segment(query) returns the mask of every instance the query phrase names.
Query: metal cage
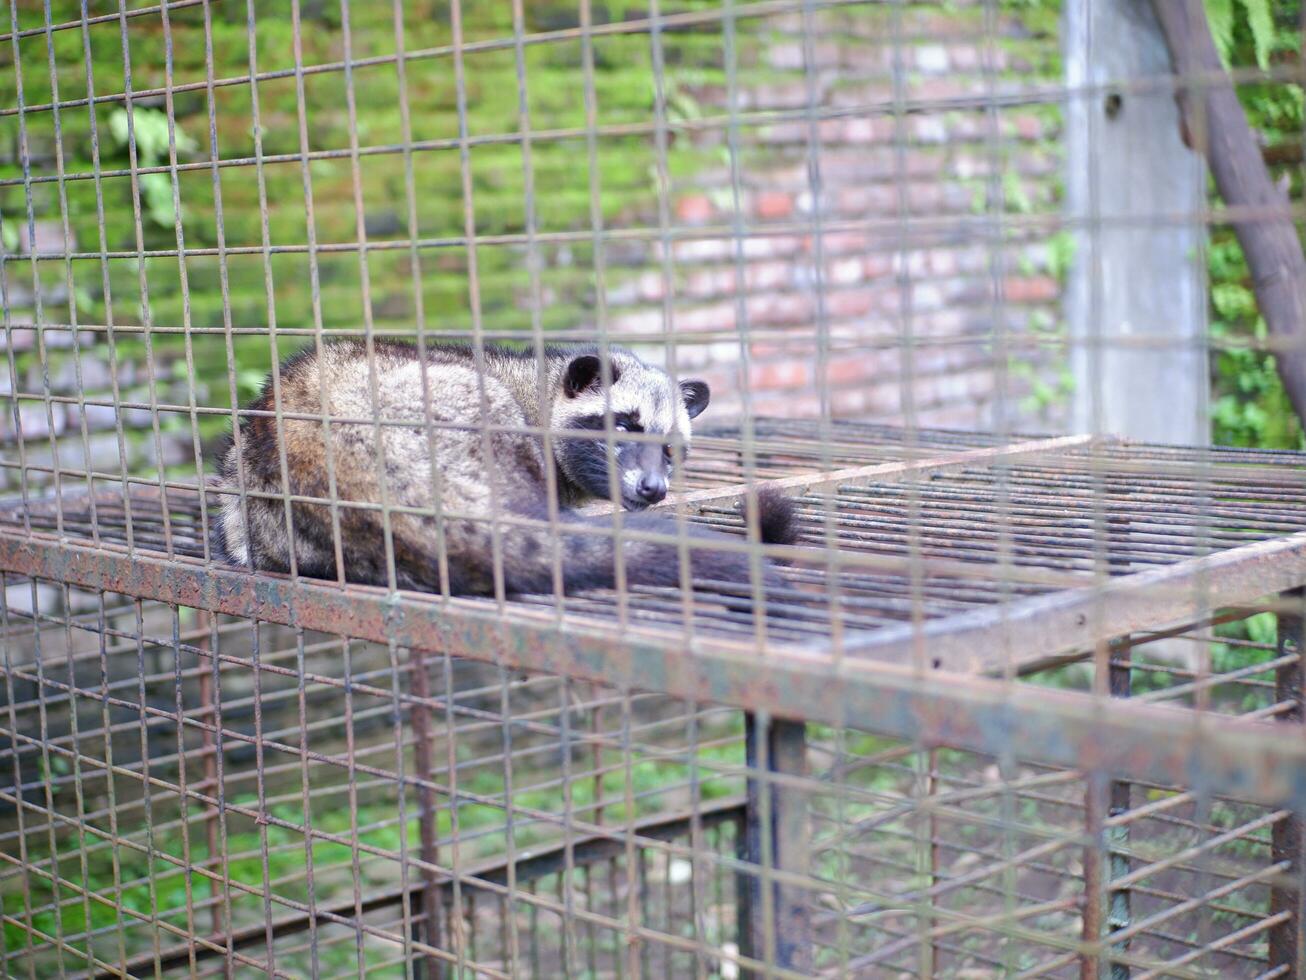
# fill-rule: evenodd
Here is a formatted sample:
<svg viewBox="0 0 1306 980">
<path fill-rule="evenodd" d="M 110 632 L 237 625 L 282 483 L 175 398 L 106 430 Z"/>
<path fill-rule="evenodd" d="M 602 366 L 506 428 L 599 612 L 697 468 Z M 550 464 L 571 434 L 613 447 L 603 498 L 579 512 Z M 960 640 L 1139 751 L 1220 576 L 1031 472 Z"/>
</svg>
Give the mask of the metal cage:
<svg viewBox="0 0 1306 980">
<path fill-rule="evenodd" d="M 0 462 L 7 498 L 0 508 L 0 971 L 7 976 L 1289 977 L 1302 974 L 1303 653 L 1306 575 L 1306 454 L 1268 449 L 1205 448 L 1065 432 L 1070 412 L 1028 402 L 1034 381 L 1085 355 L 1097 417 L 1112 397 L 1101 360 L 1127 341 L 1051 335 L 1039 317 L 1063 298 L 1047 268 L 1067 227 L 1099 248 L 1109 217 L 1065 213 L 1038 152 L 1058 136 L 1051 115 L 1110 94 L 1171 99 L 1182 78 L 1071 86 L 1039 73 L 1056 37 L 1029 31 L 1026 5 L 816 2 L 532 5 L 171 2 L 110 10 L 48 2 L 8 8 L 0 116 L 15 138 L 0 184 L 7 413 Z M 244 409 L 253 381 L 286 353 L 334 337 L 644 344 L 678 377 L 705 371 L 724 392 L 659 510 L 684 558 L 690 526 L 719 531 L 718 547 L 784 560 L 782 589 L 696 581 L 683 558 L 680 586 L 466 597 L 247 570 L 213 551 L 215 514 L 231 490 L 212 477 L 216 440 L 242 418 L 284 419 Z M 762 486 L 794 500 L 799 533 L 794 545 L 763 545 L 748 500 Z M 1187 214 L 1135 216 L 1136 229 L 1227 223 L 1202 206 Z M 641 539 L 615 512 L 603 535 Z"/>
</svg>

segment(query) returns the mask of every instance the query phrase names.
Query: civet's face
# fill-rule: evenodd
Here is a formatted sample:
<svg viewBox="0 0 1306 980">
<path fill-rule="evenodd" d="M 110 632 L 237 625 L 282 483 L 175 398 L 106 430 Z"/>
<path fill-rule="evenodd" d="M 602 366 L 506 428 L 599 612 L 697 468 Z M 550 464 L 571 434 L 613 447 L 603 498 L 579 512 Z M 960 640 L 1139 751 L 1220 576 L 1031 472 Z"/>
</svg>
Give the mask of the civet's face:
<svg viewBox="0 0 1306 980">
<path fill-rule="evenodd" d="M 566 476 L 589 494 L 602 499 L 610 498 L 614 474 L 620 504 L 627 510 L 639 510 L 660 502 L 666 496 L 674 463 L 672 441 L 676 438 L 686 447 L 690 437 L 690 421 L 706 409 L 711 393 L 703 381 L 685 381 L 676 386 L 665 372 L 615 351 L 610 359 L 611 383 L 605 398 L 600 357 L 588 354 L 577 355 L 566 367 L 555 407 L 553 424 L 557 430 L 583 430 L 596 434 L 589 438 L 560 439 L 556 455 Z M 610 452 L 603 436 L 606 424 L 605 405 L 611 405 L 614 449 Z"/>
</svg>

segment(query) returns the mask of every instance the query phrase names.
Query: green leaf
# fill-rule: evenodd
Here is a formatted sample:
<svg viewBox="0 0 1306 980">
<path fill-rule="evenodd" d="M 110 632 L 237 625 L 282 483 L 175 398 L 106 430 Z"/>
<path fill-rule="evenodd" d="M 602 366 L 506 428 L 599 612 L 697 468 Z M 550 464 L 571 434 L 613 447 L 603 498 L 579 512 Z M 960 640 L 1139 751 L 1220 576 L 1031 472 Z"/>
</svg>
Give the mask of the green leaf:
<svg viewBox="0 0 1306 980">
<path fill-rule="evenodd" d="M 1009 209 L 1019 214 L 1027 214 L 1033 212 L 1033 204 L 1019 177 L 1014 171 L 1009 170 L 1003 173 L 1002 183 L 1004 196 Z"/>
<path fill-rule="evenodd" d="M 1222 62 L 1227 69 L 1230 65 L 1233 43 L 1234 21 L 1233 0 L 1204 0 L 1208 22 L 1212 37 Z"/>
<path fill-rule="evenodd" d="M 127 110 L 120 107 L 110 113 L 109 121 L 111 135 L 119 148 L 126 149 L 131 139 L 135 142 L 138 167 L 158 166 L 168 159 L 169 148 L 168 117 L 162 110 L 138 107 L 131 113 L 131 126 L 129 131 Z M 198 148 L 197 142 L 174 123 L 173 137 L 178 155 L 184 155 L 195 152 Z"/>
<path fill-rule="evenodd" d="M 1222 317 L 1231 319 L 1254 316 L 1257 308 L 1255 297 L 1251 290 L 1239 283 L 1217 282 L 1211 287 L 1212 303 L 1216 312 Z"/>
<path fill-rule="evenodd" d="M 1248 618 L 1245 622 L 1249 639 L 1256 643 L 1269 644 L 1277 641 L 1277 617 L 1274 613 L 1262 612 Z"/>
<path fill-rule="evenodd" d="M 1274 47 L 1275 35 L 1273 16 L 1271 8 L 1271 0 L 1239 0 L 1246 13 L 1248 25 L 1252 34 L 1257 64 L 1263 71 L 1268 69 L 1270 55 Z"/>
<path fill-rule="evenodd" d="M 1064 284 L 1075 257 L 1077 245 L 1077 241 L 1070 232 L 1063 230 L 1054 234 L 1048 241 L 1048 263 L 1047 267 L 1049 274 Z"/>
</svg>

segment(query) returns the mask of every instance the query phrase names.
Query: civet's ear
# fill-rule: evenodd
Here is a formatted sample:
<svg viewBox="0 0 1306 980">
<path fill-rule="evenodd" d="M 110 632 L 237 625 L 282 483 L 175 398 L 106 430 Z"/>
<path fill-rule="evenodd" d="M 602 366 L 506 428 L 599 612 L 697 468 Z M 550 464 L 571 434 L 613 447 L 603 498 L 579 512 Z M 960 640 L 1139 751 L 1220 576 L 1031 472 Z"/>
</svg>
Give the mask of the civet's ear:
<svg viewBox="0 0 1306 980">
<path fill-rule="evenodd" d="M 700 380 L 681 381 L 680 388 L 682 397 L 690 419 L 697 417 L 708 405 L 710 398 L 710 390 L 707 384 Z"/>
<path fill-rule="evenodd" d="M 566 397 L 575 397 L 588 390 L 598 388 L 601 380 L 601 362 L 599 357 L 592 355 L 581 355 L 572 359 L 564 372 L 563 389 Z M 615 384 L 619 377 L 619 372 L 615 364 L 610 364 L 612 381 Z"/>
</svg>

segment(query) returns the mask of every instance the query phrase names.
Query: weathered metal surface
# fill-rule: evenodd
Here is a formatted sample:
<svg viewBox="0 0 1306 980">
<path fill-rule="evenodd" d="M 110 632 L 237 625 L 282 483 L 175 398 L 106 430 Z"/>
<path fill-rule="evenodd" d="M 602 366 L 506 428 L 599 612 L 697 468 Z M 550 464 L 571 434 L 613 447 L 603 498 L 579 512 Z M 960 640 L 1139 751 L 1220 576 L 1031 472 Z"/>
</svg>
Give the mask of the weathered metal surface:
<svg viewBox="0 0 1306 980">
<path fill-rule="evenodd" d="M 1130 653 L 1107 656 L 1110 689 L 1083 694 L 1027 687 L 1014 678 L 1049 664 L 1092 657 L 1096 638 L 1192 635 L 1262 608 L 1265 594 L 1301 583 L 1306 573 L 1302 458 L 1295 455 L 1072 442 L 1057 452 L 944 440 L 920 460 L 896 446 L 861 445 L 854 430 L 843 431 L 839 459 L 865 463 L 822 473 L 800 429 L 774 429 L 760 478 L 787 480 L 804 533 L 775 612 L 763 639 L 747 602 L 713 606 L 710 591 L 696 592 L 692 619 L 675 593 L 590 594 L 568 597 L 561 616 L 550 596 L 466 601 L 257 574 L 205 561 L 203 502 L 195 491 L 170 486 L 165 509 L 158 488 L 133 486 L 129 509 L 116 492 L 38 502 L 0 514 L 0 568 L 85 587 L 414 650 L 394 691 L 317 672 L 310 679 L 338 696 L 383 698 L 410 742 L 420 844 L 399 860 L 411 884 L 402 899 L 405 948 L 434 974 L 474 959 L 477 895 L 507 902 L 519 886 L 472 878 L 430 816 L 463 796 L 427 748 L 451 726 L 448 701 L 426 681 L 430 666 L 447 655 L 630 691 L 650 691 L 767 714 L 772 728 L 801 732 L 808 721 L 906 739 L 905 752 L 943 745 L 997 758 L 1062 767 L 1035 777 L 1040 786 L 1083 785 L 1073 826 L 1089 828 L 1086 893 L 1047 904 L 1018 901 L 1009 919 L 953 913 L 944 897 L 1032 865 L 1042 867 L 1069 848 L 1085 848 L 1081 829 L 1011 855 L 988 853 L 976 871 L 950 877 L 941 843 L 949 821 L 989 789 L 949 790 L 937 770 L 941 753 L 929 753 L 929 814 L 918 842 L 932 884 L 910 903 L 922 919 L 848 960 L 849 970 L 886 966 L 909 950 L 933 965 L 964 953 L 952 937 L 967 924 L 1036 945 L 1045 937 L 1030 916 L 1063 914 L 1087 901 L 1073 935 L 1040 969 L 1135 970 L 1146 977 L 1157 961 L 1138 946 L 1165 931 L 1153 918 L 1130 919 L 1130 893 L 1157 894 L 1145 875 L 1202 859 L 1200 846 L 1146 862 L 1126 853 L 1124 840 L 1167 809 L 1224 796 L 1298 808 L 1306 797 L 1306 739 L 1280 737 L 1285 723 L 1300 732 L 1283 689 L 1244 719 L 1123 699 L 1122 676 L 1145 666 Z M 810 902 L 822 889 L 801 845 L 813 782 L 791 752 L 787 765 L 744 780 L 753 791 L 750 824 L 733 868 L 740 968 L 798 976 L 819 953 L 828 912 Z M 1273 833 L 1276 860 L 1211 891 L 1231 896 L 1238 882 L 1275 881 L 1276 911 L 1257 920 L 1284 959 L 1301 895 L 1289 870 L 1293 821 L 1285 808 L 1211 834 L 1228 842 Z M 646 881 L 623 915 L 594 918 L 570 896 L 551 906 L 566 924 L 564 962 L 579 966 L 575 932 L 596 926 L 625 935 L 627 967 L 650 970 L 649 948 L 683 943 L 668 930 L 625 925 L 650 898 Z M 701 503 L 683 510 L 697 523 L 737 531 L 743 464 L 727 438 L 699 453 Z M 1167 697 L 1203 708 L 1220 683 L 1257 684 L 1254 675 L 1287 663 L 1266 649 L 1267 663 L 1172 684 Z M 314 941 L 374 907 L 364 890 L 335 919 L 278 897 Z M 200 712 L 200 763 L 228 746 L 262 747 L 264 740 Z M 76 742 L 40 742 L 14 723 L 9 755 L 30 765 L 38 747 L 76 757 Z M 94 702 L 99 698 L 19 665 L 7 680 Z M 1126 792 L 1130 782 L 1197 789 L 1134 807 Z M 358 763 L 314 756 L 316 763 L 387 779 L 384 769 Z M 242 967 L 257 959 L 217 943 L 198 944 Z M 1197 976 L 1195 948 L 1166 968 L 1176 976 Z M 629 857 L 631 842 L 622 821 L 606 846 Z M 770 741 L 754 757 L 776 762 L 789 742 Z M 590 851 L 563 847 L 563 874 Z M 215 805 L 208 789 L 177 786 L 204 806 Z M 888 812 L 918 819 L 922 796 Z M 1174 909 L 1199 908 L 1202 900 L 1166 894 Z M 361 921 L 359 932 L 379 939 L 395 930 Z M 562 820 L 562 825 L 593 836 L 595 822 Z M 593 743 L 595 774 L 606 750 Z M 240 670 L 228 653 L 221 669 Z"/>
<path fill-rule="evenodd" d="M 1269 965 L 1272 969 L 1286 969 L 1289 976 L 1300 969 L 1306 944 L 1303 940 L 1303 929 L 1306 925 L 1306 879 L 1303 873 L 1303 809 L 1297 806 L 1289 817 L 1275 824 L 1272 833 L 1271 862 L 1289 862 L 1292 868 L 1291 877 L 1284 875 L 1291 884 L 1282 884 L 1272 889 L 1269 904 L 1269 916 L 1287 915 L 1269 931 Z M 1275 670 L 1275 698 L 1292 706 L 1280 717 L 1283 723 L 1297 726 L 1296 737 L 1300 739 L 1306 678 L 1302 658 L 1306 657 L 1306 621 L 1303 617 L 1303 609 L 1306 605 L 1306 594 L 1298 588 L 1284 597 L 1289 605 L 1297 608 L 1278 613 L 1278 653 L 1283 657 L 1298 656 Z"/>
<path fill-rule="evenodd" d="M 934 648 L 958 670 L 1028 671 L 1088 651 L 1096 638 L 1069 619 L 1054 637 L 1026 632 L 1008 642 L 1008 625 L 1028 612 L 1038 621 L 1049 606 L 1024 604 L 1041 597 L 1055 603 L 1088 598 L 1105 578 L 1127 579 L 1115 588 L 1138 589 L 1143 614 L 1118 625 L 1110 619 L 1121 604 L 1101 605 L 1091 621 L 1104 637 L 1139 626 L 1154 633 L 1166 604 L 1150 602 L 1158 586 L 1137 575 L 1163 569 L 1193 572 L 1192 602 L 1179 608 L 1177 623 L 1186 624 L 1193 609 L 1256 592 L 1258 584 L 1227 591 L 1222 575 L 1204 576 L 1202 559 L 1289 537 L 1306 525 L 1305 468 L 1301 454 L 1230 450 L 1198 450 L 1097 442 L 1055 452 L 1015 453 L 993 446 L 958 451 L 942 440 L 926 458 L 904 463 L 903 438 L 840 425 L 833 460 L 895 459 L 869 468 L 881 474 L 871 486 L 843 483 L 826 491 L 795 494 L 800 546 L 774 549 L 793 563 L 768 602 L 767 646 L 818 646 L 833 640 L 839 650 L 855 653 L 880 643 L 895 657 L 894 639 L 915 639 L 908 624 L 925 623 Z M 0 512 L 17 534 L 35 530 L 62 532 L 72 543 L 126 543 L 143 552 L 206 556 L 204 503 L 194 489 L 169 488 L 166 510 L 157 490 L 133 485 L 130 510 L 111 492 L 98 494 L 94 505 L 73 496 Z M 584 616 L 684 635 L 758 641 L 750 599 L 727 600 L 699 581 L 691 613 L 676 590 L 637 589 L 638 601 L 612 590 L 567 597 L 568 609 Z M 683 517 L 737 535 L 712 546 L 747 552 L 740 515 L 729 495 L 740 495 L 746 468 L 724 439 L 718 439 L 688 467 L 687 481 L 712 496 Z M 757 442 L 761 480 L 782 472 L 807 485 L 822 480 L 810 442 L 802 443 L 801 427 L 766 423 Z M 505 607 L 513 613 L 557 615 L 555 597 L 517 596 Z M 951 628 L 981 631 L 961 644 L 973 657 L 955 657 L 946 636 Z"/>
<path fill-rule="evenodd" d="M 1088 435 L 1073 435 L 944 453 L 934 453 L 922 459 L 845 468 L 830 472 L 819 472 L 759 480 L 752 489 L 769 489 L 785 492 L 815 493 L 846 487 L 872 486 L 877 483 L 926 477 L 970 466 L 990 464 L 1091 446 L 1104 441 Z M 746 495 L 748 489 L 739 485 L 725 488 L 694 490 L 671 497 L 650 510 L 674 513 L 680 509 L 691 514 L 707 506 L 734 503 Z"/>
<path fill-rule="evenodd" d="M 436 841 L 436 795 L 432 788 L 432 741 L 433 737 L 428 668 L 421 647 L 414 649 L 410 688 L 415 698 L 409 717 L 414 739 L 414 771 L 420 782 L 418 823 L 420 853 L 424 866 L 421 873 L 423 883 L 418 891 L 422 913 L 423 940 L 431 947 L 440 947 L 441 926 L 446 901 L 439 888 L 435 868 L 439 863 L 439 851 Z M 428 956 L 424 961 L 427 974 L 432 978 L 444 976 L 445 963 Z"/>
<path fill-rule="evenodd" d="M 1091 773 L 1086 776 L 1087 785 L 1085 809 L 1088 844 L 1084 853 L 1083 935 L 1085 943 L 1100 952 L 1082 957 L 1080 973 L 1083 980 L 1127 980 L 1130 968 L 1121 957 L 1128 951 L 1128 942 L 1102 945 L 1110 934 L 1130 926 L 1131 897 L 1128 888 L 1111 888 L 1112 883 L 1127 876 L 1130 870 L 1129 845 L 1130 825 L 1122 820 L 1131 811 L 1131 785 L 1126 781 L 1111 781 Z M 1130 648 L 1126 639 L 1103 649 L 1105 657 L 1094 666 L 1099 670 L 1105 668 L 1108 677 L 1107 692 L 1111 698 L 1128 698 L 1131 693 L 1131 671 L 1129 665 L 1119 661 L 1128 657 Z M 1107 971 L 1102 972 L 1103 952 L 1111 955 Z"/>
<path fill-rule="evenodd" d="M 743 906 L 749 910 L 747 947 L 757 960 L 802 973 L 811 972 L 813 962 L 811 915 L 812 891 L 792 882 L 811 877 L 809 846 L 812 831 L 809 819 L 807 793 L 801 786 L 808 773 L 805 724 L 766 719 L 750 714 L 745 721 L 746 766 L 757 775 L 748 780 L 745 826 L 745 860 L 760 871 L 747 876 Z"/>
<path fill-rule="evenodd" d="M 699 639 L 687 650 L 673 639 L 636 631 L 622 636 L 599 624 L 598 628 L 502 613 L 491 603 L 428 600 L 359 587 L 342 588 L 238 571 L 180 558 L 171 561 L 72 546 L 37 534 L 25 539 L 0 534 L 0 569 L 248 618 L 446 653 L 456 656 L 603 682 L 618 688 L 663 692 L 691 700 L 734 705 L 784 718 L 847 725 L 932 745 L 948 745 L 1067 767 L 1103 771 L 1120 778 L 1176 785 L 1200 784 L 1214 793 L 1292 805 L 1306 804 L 1306 741 L 1283 738 L 1281 726 L 1206 716 L 1175 708 L 1101 701 L 1090 696 L 981 679 L 799 649 L 762 655 L 739 644 Z M 1266 547 L 1285 549 L 1297 568 L 1301 542 Z"/>
<path fill-rule="evenodd" d="M 921 650 L 938 669 L 979 673 L 1034 670 L 1063 661 L 1069 655 L 1092 649 L 1094 645 L 1133 632 L 1160 630 L 1201 621 L 1215 608 L 1250 603 L 1299 586 L 1306 580 L 1306 532 L 1301 532 L 1118 578 L 1094 586 L 1030 598 L 996 608 L 982 609 L 915 626 L 906 625 L 884 629 L 845 646 L 845 655 L 904 663 Z"/>
</svg>

